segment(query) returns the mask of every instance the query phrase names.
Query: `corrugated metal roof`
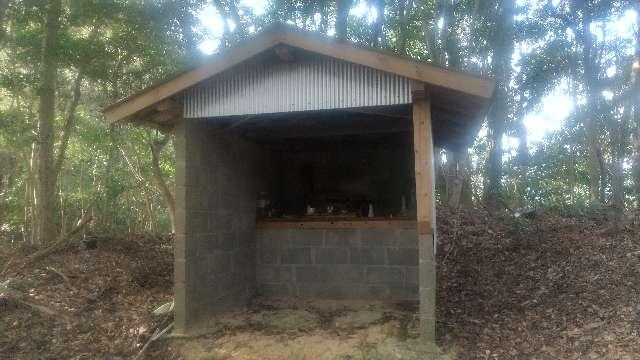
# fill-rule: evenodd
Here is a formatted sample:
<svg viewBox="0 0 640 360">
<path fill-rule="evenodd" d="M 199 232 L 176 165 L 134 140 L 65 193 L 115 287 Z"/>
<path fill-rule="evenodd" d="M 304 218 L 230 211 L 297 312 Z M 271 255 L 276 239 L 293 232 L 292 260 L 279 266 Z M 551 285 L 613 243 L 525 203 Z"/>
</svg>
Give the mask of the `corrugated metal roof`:
<svg viewBox="0 0 640 360">
<path fill-rule="evenodd" d="M 184 118 L 195 118 L 289 112 L 406 104 L 411 103 L 410 79 L 364 66 L 327 57 L 300 57 L 293 61 L 284 61 L 278 58 L 260 59 L 253 59 L 215 76 L 187 90 L 184 95 Z"/>
</svg>

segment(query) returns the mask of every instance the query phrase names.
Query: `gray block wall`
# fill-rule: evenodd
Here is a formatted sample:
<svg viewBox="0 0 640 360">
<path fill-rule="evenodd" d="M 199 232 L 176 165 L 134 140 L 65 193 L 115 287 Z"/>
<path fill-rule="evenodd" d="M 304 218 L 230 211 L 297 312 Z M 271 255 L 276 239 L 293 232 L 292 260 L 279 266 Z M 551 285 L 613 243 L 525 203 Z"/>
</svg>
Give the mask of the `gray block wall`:
<svg viewBox="0 0 640 360">
<path fill-rule="evenodd" d="M 418 300 L 418 242 L 416 229 L 258 229 L 258 237 L 256 262 L 258 294 L 269 297 L 282 297 L 289 296 L 337 299 L 412 300 Z"/>
<path fill-rule="evenodd" d="M 204 120 L 189 119 L 181 122 L 176 130 L 176 229 L 174 273 L 175 281 L 175 332 L 188 333 L 196 331 L 215 314 L 234 306 L 243 306 L 254 293 L 256 288 L 255 239 L 255 217 L 256 195 L 259 191 L 261 156 L 259 150 L 255 145 L 216 129 Z"/>
</svg>

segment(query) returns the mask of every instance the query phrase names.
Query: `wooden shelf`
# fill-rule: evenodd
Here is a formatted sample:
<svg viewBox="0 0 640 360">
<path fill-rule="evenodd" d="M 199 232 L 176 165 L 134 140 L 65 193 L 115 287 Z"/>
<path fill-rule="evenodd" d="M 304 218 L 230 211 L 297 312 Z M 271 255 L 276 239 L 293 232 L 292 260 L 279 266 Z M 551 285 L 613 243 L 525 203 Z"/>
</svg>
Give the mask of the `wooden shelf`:
<svg viewBox="0 0 640 360">
<path fill-rule="evenodd" d="M 398 229 L 416 229 L 416 220 L 408 218 L 347 218 L 315 217 L 293 218 L 269 219 L 259 220 L 257 223 L 257 228 L 262 229 L 289 229 L 293 228 L 304 229 L 364 229 L 368 228 L 377 229 L 383 229 L 387 228 Z"/>
</svg>

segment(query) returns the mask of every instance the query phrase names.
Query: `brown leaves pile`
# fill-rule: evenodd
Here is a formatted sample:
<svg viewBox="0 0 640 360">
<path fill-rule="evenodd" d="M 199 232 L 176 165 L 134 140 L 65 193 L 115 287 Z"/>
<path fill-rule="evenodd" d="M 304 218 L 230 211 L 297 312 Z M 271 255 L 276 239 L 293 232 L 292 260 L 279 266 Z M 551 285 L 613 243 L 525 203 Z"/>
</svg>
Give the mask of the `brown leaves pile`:
<svg viewBox="0 0 640 360">
<path fill-rule="evenodd" d="M 459 359 L 635 359 L 640 349 L 640 230 L 631 228 L 605 231 L 603 226 L 585 219 L 570 219 L 542 213 L 529 220 L 509 218 L 498 220 L 481 211 L 450 212 L 446 209 L 438 209 L 438 336 L 441 347 L 458 354 Z M 126 359 L 133 358 L 161 323 L 150 313 L 159 305 L 172 299 L 172 242 L 169 237 L 128 236 L 117 239 L 100 239 L 98 250 L 57 253 L 14 274 L 7 274 L 23 285 L 23 300 L 54 310 L 57 315 L 48 315 L 14 302 L 0 302 L 0 354 L 16 359 Z M 169 341 L 159 341 L 149 348 L 146 359 L 177 359 Z M 47 268 L 52 268 L 68 277 L 67 281 Z"/>
<path fill-rule="evenodd" d="M 482 212 L 447 213 L 443 208 L 439 218 L 439 291 L 438 295 L 439 329 L 445 343 L 462 349 L 460 359 L 634 359 L 640 354 L 640 241 L 638 229 L 628 228 L 606 231 L 606 226 L 584 219 L 569 219 L 544 213 L 531 220 L 513 219 L 498 222 Z M 521 233 L 516 239 L 508 234 Z"/>
<path fill-rule="evenodd" d="M 92 251 L 76 250 L 53 254 L 42 261 L 10 276 L 29 285 L 25 292 L 30 302 L 42 305 L 55 311 L 56 315 L 51 316 L 20 306 L 9 304 L 0 310 L 0 337 L 0 354 L 9 354 L 12 359 L 32 359 L 36 358 L 67 359 L 132 358 L 153 332 L 158 320 L 150 313 L 158 304 L 172 300 L 172 240 L 168 237 L 153 237 L 129 235 L 118 239 L 101 239 L 98 250 Z M 47 269 L 48 266 L 54 268 L 68 278 L 69 284 L 60 276 Z"/>
</svg>

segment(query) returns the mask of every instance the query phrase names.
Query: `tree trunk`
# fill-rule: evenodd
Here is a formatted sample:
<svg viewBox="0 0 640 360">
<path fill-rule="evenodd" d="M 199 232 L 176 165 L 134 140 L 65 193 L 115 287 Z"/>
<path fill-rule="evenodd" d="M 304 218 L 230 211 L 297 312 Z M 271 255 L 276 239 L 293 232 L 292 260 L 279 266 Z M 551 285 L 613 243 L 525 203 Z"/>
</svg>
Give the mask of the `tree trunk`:
<svg viewBox="0 0 640 360">
<path fill-rule="evenodd" d="M 238 40 L 244 37 L 246 33 L 244 26 L 241 20 L 235 0 L 229 0 L 227 5 L 221 0 L 214 0 L 213 3 L 223 19 L 223 32 L 222 37 L 224 46 L 228 46 Z M 232 34 L 227 22 L 230 19 L 235 23 L 236 27 L 233 34 Z"/>
<path fill-rule="evenodd" d="M 5 34 L 6 36 L 6 26 L 5 17 L 6 11 L 8 7 L 9 0 L 0 0 L 0 44 L 4 39 Z"/>
<path fill-rule="evenodd" d="M 229 10 L 228 11 L 229 15 L 235 24 L 236 26 L 235 31 L 239 39 L 243 38 L 246 34 L 246 31 L 244 25 L 241 20 L 238 9 L 237 5 L 234 0 L 229 0 L 229 7 L 228 5 Z"/>
<path fill-rule="evenodd" d="M 503 1 L 496 32 L 496 42 L 492 65 L 493 75 L 496 80 L 496 85 L 494 101 L 488 116 L 489 134 L 489 153 L 486 166 L 486 187 L 484 191 L 485 201 L 490 208 L 497 208 L 502 194 L 502 158 L 503 154 L 502 141 L 506 120 L 509 114 L 509 105 L 508 92 L 511 75 L 511 62 L 514 46 L 514 0 Z"/>
<path fill-rule="evenodd" d="M 464 157 L 462 161 L 461 168 L 463 173 L 462 176 L 462 187 L 460 199 L 460 207 L 468 209 L 473 208 L 473 188 L 472 186 L 470 169 L 472 168 L 471 158 L 468 152 L 465 152 Z"/>
<path fill-rule="evenodd" d="M 28 174 L 25 183 L 24 219 L 23 230 L 23 234 L 26 245 L 34 245 L 33 237 L 34 209 L 34 188 L 36 165 L 36 159 L 37 143 L 35 138 L 31 145 L 31 150 L 29 158 Z"/>
<path fill-rule="evenodd" d="M 583 78 L 587 99 L 584 122 L 586 141 L 588 147 L 589 161 L 589 189 L 590 201 L 592 205 L 597 205 L 601 204 L 601 199 L 600 186 L 602 178 L 602 153 L 599 142 L 599 134 L 596 116 L 593 115 L 596 111 L 598 95 L 596 87 L 594 87 L 596 75 L 593 68 L 592 50 L 593 46 L 593 37 L 590 30 L 591 20 L 590 0 L 585 0 L 582 3 L 582 26 L 583 48 L 582 55 L 584 74 Z"/>
<path fill-rule="evenodd" d="M 151 170 L 153 179 L 161 194 L 168 212 L 171 226 L 171 232 L 175 234 L 175 200 L 171 191 L 165 181 L 160 166 L 159 161 L 160 153 L 169 140 L 169 136 L 165 136 L 162 140 L 154 142 L 150 146 L 152 157 L 152 166 Z"/>
<path fill-rule="evenodd" d="M 336 0 L 336 11 L 335 30 L 336 38 L 342 40 L 346 40 L 347 38 L 348 18 L 349 12 L 352 6 L 353 0 Z"/>
<path fill-rule="evenodd" d="M 400 0 L 399 3 L 398 13 L 399 25 L 397 39 L 396 50 L 398 54 L 402 55 L 406 55 L 407 39 L 408 31 L 407 26 L 408 0 Z"/>
<path fill-rule="evenodd" d="M 53 218 L 55 209 L 55 178 L 53 172 L 53 124 L 55 116 L 55 98 L 57 75 L 57 62 L 58 34 L 60 24 L 61 8 L 61 0 L 51 0 L 49 4 L 46 18 L 41 70 L 41 84 L 39 92 L 39 117 L 37 125 L 37 139 L 38 143 L 36 157 L 37 163 L 35 186 L 36 201 L 32 240 L 38 244 L 43 244 L 54 238 Z"/>
<path fill-rule="evenodd" d="M 633 75 L 634 79 L 632 91 L 633 96 L 632 100 L 634 109 L 634 115 L 633 122 L 635 127 L 634 138 L 634 158 L 633 156 L 635 193 L 636 201 L 636 211 L 640 216 L 640 21 L 637 21 L 638 28 L 636 32 L 636 37 L 635 60 L 633 66 Z M 637 2 L 635 8 L 637 14 L 640 14 L 640 2 Z"/>
<path fill-rule="evenodd" d="M 435 184 L 435 188 L 436 192 L 439 196 L 438 199 L 443 202 L 446 202 L 447 188 L 445 172 L 443 165 L 442 156 L 443 150 L 438 147 L 434 147 L 434 162 Z"/>
<path fill-rule="evenodd" d="M 321 16 L 320 24 L 319 25 L 319 29 L 320 33 L 327 35 L 329 29 L 330 7 L 330 3 L 327 1 L 323 1 L 320 6 Z"/>
<path fill-rule="evenodd" d="M 627 119 L 631 117 L 631 111 L 629 111 L 629 106 L 624 106 L 625 109 L 619 123 L 615 117 L 609 119 L 610 126 L 609 130 L 611 134 L 612 163 L 611 168 L 611 177 L 613 220 L 617 223 L 621 223 L 624 213 L 625 207 L 624 184 L 624 169 L 623 167 L 625 156 L 626 143 L 624 134 L 627 133 Z"/>
<path fill-rule="evenodd" d="M 385 42 L 382 41 L 383 35 L 383 28 L 385 20 L 385 16 L 384 12 L 385 8 L 385 4 L 384 0 L 374 0 L 373 3 L 377 13 L 376 19 L 372 26 L 371 46 L 376 48 L 380 47 Z"/>
<path fill-rule="evenodd" d="M 81 72 L 79 71 L 74 82 L 73 95 L 67 111 L 67 115 L 63 126 L 61 138 L 54 167 L 54 183 L 56 183 L 66 156 L 66 152 L 72 131 L 75 124 L 75 114 L 81 95 L 81 87 L 83 76 Z"/>
<path fill-rule="evenodd" d="M 515 173 L 516 177 L 515 182 L 516 187 L 514 203 L 514 208 L 519 209 L 523 209 L 527 207 L 526 196 L 526 190 L 528 174 L 529 155 L 527 137 L 527 129 L 523 122 L 524 116 L 520 115 L 515 124 L 515 131 L 519 141 L 517 151 L 515 162 Z"/>
<path fill-rule="evenodd" d="M 448 151 L 447 154 L 447 169 L 446 173 L 447 183 L 447 203 L 450 208 L 455 210 L 459 208 L 463 190 L 464 174 L 463 168 L 464 153 Z"/>
</svg>

